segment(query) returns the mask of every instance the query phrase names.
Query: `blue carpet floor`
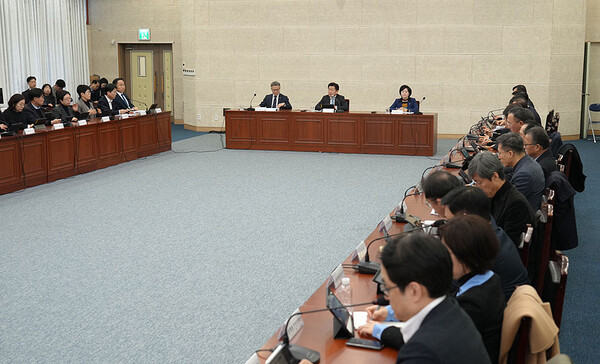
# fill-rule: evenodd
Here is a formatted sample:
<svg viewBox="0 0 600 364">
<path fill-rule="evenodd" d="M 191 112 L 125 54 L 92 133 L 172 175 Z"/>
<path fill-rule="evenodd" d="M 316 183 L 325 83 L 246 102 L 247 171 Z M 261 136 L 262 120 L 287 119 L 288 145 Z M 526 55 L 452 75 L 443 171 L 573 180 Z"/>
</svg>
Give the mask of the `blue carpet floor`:
<svg viewBox="0 0 600 364">
<path fill-rule="evenodd" d="M 206 134 L 207 133 L 202 132 L 198 132 L 190 130 L 185 129 L 183 124 L 175 124 L 171 123 L 172 142 L 174 143 L 178 141 Z"/>
</svg>

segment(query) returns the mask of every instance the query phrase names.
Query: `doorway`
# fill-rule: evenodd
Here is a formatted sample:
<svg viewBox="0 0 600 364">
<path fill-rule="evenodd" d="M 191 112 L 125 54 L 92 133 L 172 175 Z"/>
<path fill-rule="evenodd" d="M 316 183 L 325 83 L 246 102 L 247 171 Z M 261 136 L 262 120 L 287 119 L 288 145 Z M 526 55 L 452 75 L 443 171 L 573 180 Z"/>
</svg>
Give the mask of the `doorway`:
<svg viewBox="0 0 600 364">
<path fill-rule="evenodd" d="M 132 44 L 119 44 L 119 76 L 126 80 L 126 92 L 135 104 L 136 102 L 141 104 L 147 108 L 156 103 L 163 111 L 168 111 L 173 112 L 173 63 L 172 44 L 140 43 Z"/>
<path fill-rule="evenodd" d="M 600 42 L 585 42 L 584 63 L 584 72 L 582 92 L 581 126 L 580 137 L 585 138 L 587 137 L 588 127 L 588 108 L 591 103 L 600 103 Z"/>
</svg>

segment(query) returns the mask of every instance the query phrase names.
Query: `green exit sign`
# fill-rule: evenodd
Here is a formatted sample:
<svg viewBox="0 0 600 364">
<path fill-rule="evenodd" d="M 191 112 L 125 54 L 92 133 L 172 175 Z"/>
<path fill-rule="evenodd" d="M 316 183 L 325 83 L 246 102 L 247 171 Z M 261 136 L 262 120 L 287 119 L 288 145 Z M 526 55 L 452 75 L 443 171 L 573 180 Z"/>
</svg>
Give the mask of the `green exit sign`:
<svg viewBox="0 0 600 364">
<path fill-rule="evenodd" d="M 139 29 L 139 40 L 142 41 L 149 41 L 150 39 L 150 29 Z"/>
</svg>

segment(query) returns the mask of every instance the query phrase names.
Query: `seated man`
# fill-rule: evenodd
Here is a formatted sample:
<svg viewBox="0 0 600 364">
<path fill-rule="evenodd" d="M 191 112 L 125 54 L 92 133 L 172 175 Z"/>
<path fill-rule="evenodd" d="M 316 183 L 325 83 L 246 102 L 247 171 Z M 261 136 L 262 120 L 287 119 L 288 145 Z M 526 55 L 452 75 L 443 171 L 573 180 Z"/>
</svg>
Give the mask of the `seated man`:
<svg viewBox="0 0 600 364">
<path fill-rule="evenodd" d="M 115 100 L 117 93 L 116 86 L 113 84 L 107 84 L 105 87 L 105 95 L 101 97 L 98 103 L 98 108 L 100 109 L 103 116 L 108 116 L 122 114 L 129 112 L 127 109 L 119 109 L 116 104 Z"/>
<path fill-rule="evenodd" d="M 514 96 L 511 99 L 509 103 L 516 103 L 527 109 L 533 113 L 535 125 L 536 124 L 541 126 L 541 119 L 539 115 L 535 109 L 530 102 L 526 93 L 513 93 Z"/>
<path fill-rule="evenodd" d="M 61 79 L 56 80 L 54 87 L 53 85 L 52 88 L 52 95 L 53 95 L 55 100 L 56 100 L 57 92 L 62 91 L 66 86 L 65 80 Z"/>
<path fill-rule="evenodd" d="M 349 109 L 348 103 L 346 101 L 344 96 L 338 94 L 339 88 L 339 84 L 332 82 L 328 84 L 328 94 L 322 97 L 321 101 L 315 106 L 315 110 L 322 110 L 324 105 L 334 105 L 335 110 L 348 111 Z"/>
<path fill-rule="evenodd" d="M 113 101 L 117 109 L 138 110 L 138 108 L 134 106 L 131 102 L 130 98 L 125 94 L 125 81 L 121 78 L 117 78 L 113 80 L 113 85 L 115 85 L 117 92 L 117 94 Z"/>
<path fill-rule="evenodd" d="M 42 90 L 38 88 L 34 88 L 36 89 L 31 90 L 29 94 L 31 98 L 31 102 L 26 105 L 23 112 L 25 113 L 26 122 L 30 125 L 35 123 L 38 119 L 43 119 L 47 121 L 44 123 L 48 125 L 56 124 L 61 122 L 61 119 L 54 119 L 50 121 L 46 120 L 46 117 L 45 113 L 42 109 L 44 102 L 44 96 Z"/>
<path fill-rule="evenodd" d="M 445 218 L 445 209 L 441 199 L 449 192 L 463 185 L 462 181 L 454 175 L 445 171 L 434 171 L 422 180 L 421 184 L 426 200 L 427 205 L 433 209 L 441 218 Z"/>
<path fill-rule="evenodd" d="M 528 274 L 515 245 L 502 228 L 498 227 L 491 215 L 491 207 L 490 200 L 480 188 L 468 187 L 459 187 L 446 194 L 442 200 L 442 205 L 445 206 L 449 219 L 453 216 L 462 214 L 477 215 L 489 221 L 494 232 L 498 240 L 499 248 L 496 258 L 492 267 L 492 271 L 499 275 L 506 302 L 508 300 L 517 286 L 529 284 Z"/>
<path fill-rule="evenodd" d="M 525 108 L 513 104 L 507 111 L 506 117 L 506 121 L 505 125 L 507 129 L 514 133 L 518 133 L 523 125 L 524 124 L 530 122 L 534 123 L 535 119 L 534 114 L 529 110 Z"/>
<path fill-rule="evenodd" d="M 412 362 L 417 363 L 491 363 L 480 335 L 471 319 L 454 299 L 447 297 L 452 282 L 453 267 L 449 252 L 438 239 L 420 232 L 413 232 L 396 238 L 387 244 L 382 253 L 382 276 L 384 283 L 384 293 L 389 297 L 391 310 L 387 311 L 390 315 L 392 310 L 395 319 L 405 322 L 397 342 L 399 349 L 396 363 Z M 361 334 L 367 334 L 373 329 L 373 322 L 358 329 Z M 385 342 L 387 333 L 397 336 L 398 330 L 384 330 L 381 339 Z"/>
<path fill-rule="evenodd" d="M 32 76 L 28 76 L 30 77 L 27 77 L 27 83 L 29 87 L 28 89 L 22 92 L 22 94 L 25 98 L 25 103 L 29 103 L 31 100 L 30 91 L 38 86 L 37 85 L 36 77 Z"/>
<path fill-rule="evenodd" d="M 90 87 L 91 95 L 91 101 L 93 102 L 98 102 L 101 96 L 100 91 L 100 85 L 99 80 L 94 79 L 91 83 L 89 87 Z"/>
<path fill-rule="evenodd" d="M 509 182 L 504 179 L 504 167 L 496 155 L 488 152 L 481 152 L 474 156 L 469 165 L 468 174 L 475 181 L 477 186 L 491 199 L 491 213 L 498 226 L 502 228 L 516 245 L 517 247 L 521 240 L 520 235 L 527 230 L 527 224 L 534 225 L 535 217 L 533 210 L 525 197 Z"/>
<path fill-rule="evenodd" d="M 543 171 L 540 165 L 533 160 L 530 156 L 526 154 L 523 144 L 523 140 L 518 133 L 509 133 L 498 137 L 498 157 L 504 166 L 512 168 L 512 175 L 509 181 L 515 188 L 525 196 L 534 211 L 538 210 L 540 206 L 542 196 L 545 190 L 545 180 Z"/>
<path fill-rule="evenodd" d="M 529 128 L 525 128 L 524 132 L 525 152 L 536 161 L 537 161 L 542 168 L 545 178 L 552 172 L 557 170 L 557 161 L 549 148 L 550 144 L 548 135 L 542 126 L 536 126 Z"/>
<path fill-rule="evenodd" d="M 259 106 L 261 107 L 283 109 L 292 109 L 292 106 L 289 101 L 288 97 L 280 93 L 280 83 L 277 81 L 273 81 L 271 84 L 271 88 L 272 94 L 266 95 L 262 101 Z"/>
</svg>

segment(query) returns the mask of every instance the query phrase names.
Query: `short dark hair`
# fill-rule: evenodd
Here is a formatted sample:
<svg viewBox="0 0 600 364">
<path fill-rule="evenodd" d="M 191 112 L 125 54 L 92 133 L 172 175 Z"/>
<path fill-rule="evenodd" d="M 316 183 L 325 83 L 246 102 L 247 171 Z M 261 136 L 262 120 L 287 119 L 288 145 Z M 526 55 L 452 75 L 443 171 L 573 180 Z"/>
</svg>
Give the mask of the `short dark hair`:
<svg viewBox="0 0 600 364">
<path fill-rule="evenodd" d="M 494 173 L 497 173 L 500 179 L 505 180 L 504 167 L 497 156 L 489 152 L 480 152 L 482 153 L 477 153 L 469 163 L 468 173 L 471 178 L 475 175 L 485 179 L 491 180 Z"/>
<path fill-rule="evenodd" d="M 527 90 L 525 86 L 521 84 L 517 85 L 512 88 L 513 92 L 513 94 L 516 93 L 527 93 Z"/>
<path fill-rule="evenodd" d="M 401 85 L 399 91 L 400 94 L 404 89 L 407 89 L 409 93 L 409 98 L 412 94 L 412 89 L 407 85 Z"/>
<path fill-rule="evenodd" d="M 96 79 L 95 79 L 91 81 L 91 84 L 97 84 L 100 82 Z"/>
<path fill-rule="evenodd" d="M 447 294 L 450 288 L 452 280 L 452 262 L 448 251 L 437 238 L 419 231 L 415 231 L 399 236 L 386 244 L 381 255 L 382 263 L 385 268 L 390 279 L 403 292 L 408 284 L 413 281 L 425 286 L 431 298 L 441 297 Z"/>
<path fill-rule="evenodd" d="M 442 171 L 438 170 L 431 173 L 421 181 L 421 185 L 426 198 L 434 198 L 432 199 L 442 198 L 449 192 L 454 189 L 463 185 L 463 183 L 454 175 L 446 171 Z"/>
<path fill-rule="evenodd" d="M 62 101 L 66 95 L 70 95 L 70 93 L 69 92 L 65 90 L 61 90 L 56 93 L 57 101 Z"/>
<path fill-rule="evenodd" d="M 105 78 L 101 78 L 99 81 L 100 84 L 108 84 L 108 80 Z"/>
<path fill-rule="evenodd" d="M 333 86 L 337 92 L 338 90 L 339 92 L 339 85 L 337 83 L 333 82 L 332 82 L 328 84 L 328 88 Z"/>
<path fill-rule="evenodd" d="M 450 211 L 454 216 L 462 213 L 476 215 L 481 217 L 489 221 L 491 218 L 491 201 L 483 191 L 479 188 L 464 186 L 454 189 L 445 195 L 442 200 L 442 204 L 448 207 Z"/>
<path fill-rule="evenodd" d="M 55 83 L 55 85 L 60 87 L 62 88 L 66 87 L 66 84 L 64 80 L 62 79 L 58 79 Z"/>
<path fill-rule="evenodd" d="M 106 93 L 111 92 L 116 89 L 116 86 L 113 84 L 107 84 L 104 89 Z"/>
<path fill-rule="evenodd" d="M 46 89 L 46 86 L 50 87 L 50 88 L 52 92 L 52 87 L 51 85 L 46 83 L 47 84 L 44 84 L 41 88 L 42 92 L 44 89 L 45 87 Z"/>
<path fill-rule="evenodd" d="M 503 109 L 503 114 L 505 118 L 507 118 L 509 113 L 511 113 L 512 109 L 517 108 L 522 108 L 522 106 L 518 104 L 508 104 L 504 110 Z"/>
<path fill-rule="evenodd" d="M 28 76 L 30 77 L 27 77 L 27 81 L 26 82 L 28 83 L 32 80 L 37 80 L 36 77 L 32 76 Z"/>
<path fill-rule="evenodd" d="M 513 114 L 513 117 L 518 120 L 516 121 L 521 121 L 525 123 L 529 122 L 533 122 L 535 121 L 535 117 L 532 111 L 527 108 L 521 107 L 519 108 L 514 108 L 510 110 L 508 114 Z"/>
<path fill-rule="evenodd" d="M 510 150 L 517 153 L 524 153 L 524 143 L 520 133 L 512 133 L 507 133 L 500 136 L 497 140 L 499 146 L 501 145 L 503 149 Z"/>
<path fill-rule="evenodd" d="M 29 95 L 30 99 L 37 98 L 41 96 L 43 96 L 43 92 L 41 89 L 37 88 L 33 88 L 29 93 Z"/>
<path fill-rule="evenodd" d="M 545 129 L 540 126 L 535 126 L 525 131 L 525 135 L 531 135 L 532 140 L 534 144 L 539 144 L 544 150 L 549 148 L 550 144 L 549 139 L 549 137 Z"/>
<path fill-rule="evenodd" d="M 12 95 L 8 101 L 8 107 L 13 110 L 15 110 L 16 104 L 23 100 L 25 100 L 25 98 L 22 94 L 18 93 L 13 95 Z"/>
<path fill-rule="evenodd" d="M 85 91 L 90 90 L 91 92 L 91 88 L 87 85 L 79 85 L 76 90 L 79 97 L 80 98 L 81 98 L 81 94 L 87 92 Z"/>
<path fill-rule="evenodd" d="M 526 108 L 528 103 L 528 99 L 521 95 L 515 95 L 509 100 L 509 104 L 517 104 L 524 108 Z"/>
<path fill-rule="evenodd" d="M 538 127 L 539 125 L 539 124 L 531 122 L 529 122 L 524 124 L 525 126 L 524 130 L 524 134 L 527 134 L 529 130 L 530 130 L 535 127 Z"/>
<path fill-rule="evenodd" d="M 486 273 L 493 265 L 499 250 L 499 246 L 497 238 L 491 227 L 490 221 L 476 215 L 458 215 L 451 219 L 438 230 L 443 241 L 453 253 L 457 259 L 470 268 L 473 273 L 478 274 Z"/>
<path fill-rule="evenodd" d="M 119 78 L 115 78 L 112 82 L 113 85 L 114 83 L 115 87 L 118 81 L 122 81 L 125 82 L 123 78 L 117 77 Z"/>
</svg>

